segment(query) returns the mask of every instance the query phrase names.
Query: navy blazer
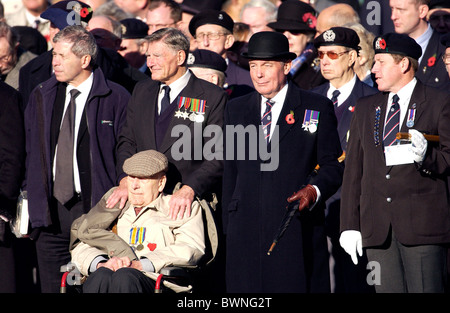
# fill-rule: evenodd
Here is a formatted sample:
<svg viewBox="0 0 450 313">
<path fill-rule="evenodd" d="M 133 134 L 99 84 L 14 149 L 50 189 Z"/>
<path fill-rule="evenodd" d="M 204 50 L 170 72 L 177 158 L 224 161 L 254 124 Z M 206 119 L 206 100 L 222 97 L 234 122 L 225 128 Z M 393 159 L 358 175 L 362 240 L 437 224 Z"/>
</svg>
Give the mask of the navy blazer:
<svg viewBox="0 0 450 313">
<path fill-rule="evenodd" d="M 267 252 L 273 240 L 285 211 L 287 203 L 286 199 L 305 184 L 310 183 L 319 187 L 323 201 L 336 192 L 341 183 L 343 167 L 337 160 L 341 153 L 341 149 L 336 128 L 336 119 L 331 101 L 324 97 L 301 89 L 290 81 L 284 104 L 277 122 L 279 141 L 270 143 L 270 150 L 274 157 L 277 148 L 279 159 L 278 166 L 268 171 L 261 171 L 261 165 L 267 164 L 261 151 L 266 151 L 266 145 L 264 141 L 256 146 L 255 139 L 247 138 L 244 143 L 230 138 L 229 127 L 242 127 L 249 130 L 260 125 L 261 113 L 261 96 L 257 91 L 229 101 L 225 109 L 225 153 L 223 187 L 223 219 L 227 240 L 226 252 L 227 282 L 228 292 L 329 292 L 329 281 L 327 247 L 323 231 L 324 205 L 321 200 L 312 211 L 304 210 L 293 219 L 284 236 L 279 242 L 271 256 L 267 256 Z M 311 132 L 303 126 L 305 115 L 312 110 L 320 113 L 316 131 Z M 317 176 L 310 176 L 317 164 L 321 165 Z M 246 158 L 239 159 L 243 152 Z M 289 114 L 294 116 L 289 120 Z"/>
<path fill-rule="evenodd" d="M 351 119 L 358 99 L 362 97 L 372 95 L 378 92 L 378 90 L 360 81 L 357 76 L 355 84 L 351 93 L 347 99 L 340 105 L 344 107 L 344 112 L 341 118 L 338 122 L 338 126 L 337 127 L 341 144 L 343 151 L 347 150 L 346 149 L 348 137 L 348 133 L 350 126 Z M 325 83 L 311 90 L 311 91 L 322 95 L 327 97 L 327 93 L 330 85 L 329 83 Z"/>
</svg>

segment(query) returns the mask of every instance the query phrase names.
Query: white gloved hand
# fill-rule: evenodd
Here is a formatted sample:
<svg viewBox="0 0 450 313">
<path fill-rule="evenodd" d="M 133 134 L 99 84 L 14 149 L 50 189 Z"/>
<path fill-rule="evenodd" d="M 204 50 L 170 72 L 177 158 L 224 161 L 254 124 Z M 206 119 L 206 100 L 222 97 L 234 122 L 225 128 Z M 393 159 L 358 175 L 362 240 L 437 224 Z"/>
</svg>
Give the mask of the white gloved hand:
<svg viewBox="0 0 450 313">
<path fill-rule="evenodd" d="M 339 241 L 342 248 L 350 255 L 352 260 L 355 265 L 358 264 L 358 261 L 356 253 L 358 252 L 359 256 L 362 256 L 362 239 L 361 234 L 359 231 L 353 230 L 347 230 L 342 232 Z"/>
<path fill-rule="evenodd" d="M 418 163 L 422 162 L 425 156 L 428 142 L 427 141 L 422 133 L 414 129 L 409 129 L 409 133 L 411 134 L 411 142 L 412 144 L 410 149 L 413 154 L 414 161 Z"/>
</svg>

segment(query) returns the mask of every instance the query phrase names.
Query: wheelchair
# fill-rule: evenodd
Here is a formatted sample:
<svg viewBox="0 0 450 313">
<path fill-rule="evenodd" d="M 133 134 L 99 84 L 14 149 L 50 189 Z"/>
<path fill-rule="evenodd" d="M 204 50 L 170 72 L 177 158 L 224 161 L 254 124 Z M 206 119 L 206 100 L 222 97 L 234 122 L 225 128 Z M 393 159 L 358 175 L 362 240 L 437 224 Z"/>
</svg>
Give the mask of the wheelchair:
<svg viewBox="0 0 450 313">
<path fill-rule="evenodd" d="M 193 266 L 178 267 L 174 266 L 166 267 L 162 268 L 158 273 L 151 273 L 151 278 L 155 280 L 155 286 L 154 293 L 161 293 L 165 290 L 164 286 L 172 290 L 177 293 L 192 293 L 195 288 L 199 275 L 204 269 L 214 261 L 217 252 L 219 241 L 217 229 L 214 217 L 212 212 L 215 210 L 207 201 L 198 198 L 196 199 L 200 204 L 202 209 L 202 213 L 205 235 L 205 245 L 206 249 L 204 255 L 197 265 Z M 81 274 L 74 263 L 70 262 L 61 266 L 60 270 L 63 274 L 62 275 L 60 287 L 60 293 L 82 293 L 82 285 L 87 278 Z"/>
</svg>

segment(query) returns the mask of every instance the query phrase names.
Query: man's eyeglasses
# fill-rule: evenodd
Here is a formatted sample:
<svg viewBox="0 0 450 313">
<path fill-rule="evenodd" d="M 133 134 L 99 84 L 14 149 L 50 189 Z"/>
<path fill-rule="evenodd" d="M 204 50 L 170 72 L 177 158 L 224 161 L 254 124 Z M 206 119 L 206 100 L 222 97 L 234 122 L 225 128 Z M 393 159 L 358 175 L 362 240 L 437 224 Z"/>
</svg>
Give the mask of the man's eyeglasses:
<svg viewBox="0 0 450 313">
<path fill-rule="evenodd" d="M 450 53 L 447 53 L 443 55 L 442 54 L 442 58 L 445 64 L 446 64 L 450 63 Z"/>
<path fill-rule="evenodd" d="M 226 35 L 226 33 L 218 32 L 210 32 L 208 33 L 200 33 L 196 34 L 195 38 L 197 41 L 201 41 L 204 40 L 205 35 L 206 36 L 208 40 L 217 40 L 222 36 Z"/>
<path fill-rule="evenodd" d="M 342 55 L 349 52 L 350 51 L 345 51 L 338 53 L 337 53 L 333 51 L 323 52 L 325 51 L 318 51 L 318 55 L 320 59 L 323 59 L 324 55 L 325 55 L 329 56 L 327 57 L 333 60 L 337 59 Z"/>
</svg>

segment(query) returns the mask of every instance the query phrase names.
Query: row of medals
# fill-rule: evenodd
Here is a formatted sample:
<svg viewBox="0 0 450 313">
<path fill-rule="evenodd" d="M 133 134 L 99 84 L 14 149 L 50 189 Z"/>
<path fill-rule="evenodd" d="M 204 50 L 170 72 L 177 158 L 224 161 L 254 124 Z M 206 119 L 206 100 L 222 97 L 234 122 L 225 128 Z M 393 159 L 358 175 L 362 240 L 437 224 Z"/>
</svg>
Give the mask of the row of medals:
<svg viewBox="0 0 450 313">
<path fill-rule="evenodd" d="M 175 117 L 178 118 L 180 118 L 187 119 L 187 118 L 193 122 L 202 123 L 204 120 L 204 113 L 197 112 L 193 112 L 189 113 L 186 111 L 181 111 L 179 108 L 175 113 Z"/>
</svg>

